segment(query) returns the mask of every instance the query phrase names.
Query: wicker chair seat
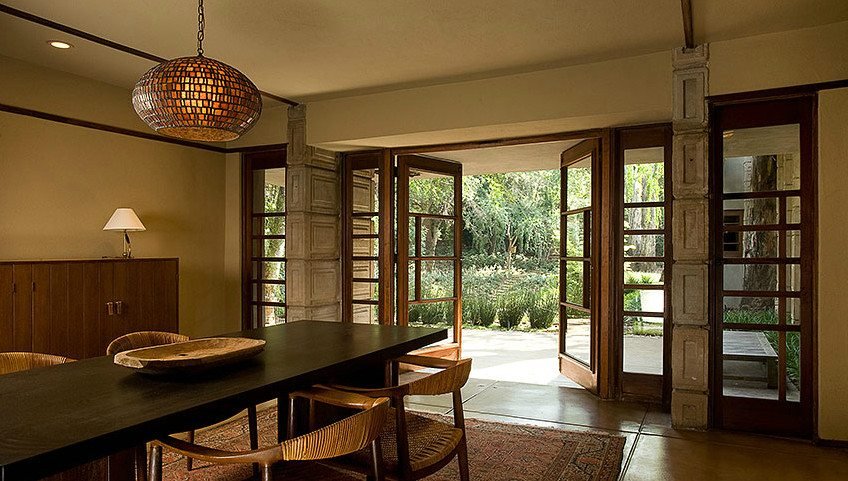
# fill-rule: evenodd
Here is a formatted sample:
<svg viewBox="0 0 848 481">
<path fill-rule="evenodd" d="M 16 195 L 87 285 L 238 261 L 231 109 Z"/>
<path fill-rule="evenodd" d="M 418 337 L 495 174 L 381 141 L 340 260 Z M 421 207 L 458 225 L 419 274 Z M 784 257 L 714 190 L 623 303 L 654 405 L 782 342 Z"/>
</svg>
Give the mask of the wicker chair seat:
<svg viewBox="0 0 848 481">
<path fill-rule="evenodd" d="M 413 471 L 424 469 L 441 461 L 456 448 L 463 436 L 462 430 L 457 428 L 450 424 L 419 415 L 406 412 L 410 459 L 410 464 Z M 399 466 L 397 452 L 396 412 L 391 408 L 379 439 L 383 449 L 384 464 L 387 473 L 399 473 Z M 367 468 L 371 460 L 370 453 L 367 449 L 352 454 L 343 459 L 343 463 L 350 463 Z"/>
</svg>

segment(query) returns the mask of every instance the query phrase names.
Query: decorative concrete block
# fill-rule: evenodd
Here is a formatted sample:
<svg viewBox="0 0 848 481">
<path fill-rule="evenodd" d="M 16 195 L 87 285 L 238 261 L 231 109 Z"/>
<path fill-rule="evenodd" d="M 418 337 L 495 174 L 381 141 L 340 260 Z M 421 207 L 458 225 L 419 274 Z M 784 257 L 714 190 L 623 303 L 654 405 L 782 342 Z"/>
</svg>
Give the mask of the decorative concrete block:
<svg viewBox="0 0 848 481">
<path fill-rule="evenodd" d="M 702 130 L 707 127 L 707 111 L 706 106 L 707 86 L 707 68 L 692 68 L 685 70 L 675 70 L 673 81 L 673 110 L 672 115 L 673 127 L 675 131 Z"/>
<path fill-rule="evenodd" d="M 708 398 L 706 393 L 682 391 L 675 390 L 672 394 L 671 408 L 672 422 L 673 426 L 678 429 L 706 429 L 708 426 Z"/>
<path fill-rule="evenodd" d="M 698 391 L 706 391 L 708 387 L 708 337 L 708 331 L 700 328 L 674 325 L 672 336 L 672 388 Z"/>
<path fill-rule="evenodd" d="M 709 58 L 709 45 L 707 44 L 697 45 L 695 48 L 687 48 L 683 47 L 674 49 L 672 53 L 672 64 L 674 69 L 686 69 L 696 67 L 704 67 L 707 65 Z"/>
<path fill-rule="evenodd" d="M 696 199 L 674 200 L 673 205 L 672 233 L 673 237 L 673 254 L 674 260 L 708 260 L 709 232 L 708 200 L 706 198 Z"/>
<path fill-rule="evenodd" d="M 340 244 L 338 216 L 296 212 L 287 214 L 287 253 L 288 260 L 303 259 L 325 260 L 327 259 L 339 259 Z"/>
<path fill-rule="evenodd" d="M 286 200 L 288 212 L 311 212 L 325 214 L 338 215 L 340 208 L 340 190 L 338 172 L 307 165 L 301 165 L 287 168 L 287 183 Z"/>
<path fill-rule="evenodd" d="M 673 323 L 678 324 L 685 324 L 706 326 L 709 320 L 708 315 L 708 276 L 709 270 L 707 264 L 691 264 L 675 263 L 672 268 L 672 289 Z"/>
<path fill-rule="evenodd" d="M 673 191 L 674 198 L 683 198 L 705 196 L 709 191 L 708 166 L 708 134 L 703 132 L 680 134 L 674 136 L 672 153 Z"/>
</svg>

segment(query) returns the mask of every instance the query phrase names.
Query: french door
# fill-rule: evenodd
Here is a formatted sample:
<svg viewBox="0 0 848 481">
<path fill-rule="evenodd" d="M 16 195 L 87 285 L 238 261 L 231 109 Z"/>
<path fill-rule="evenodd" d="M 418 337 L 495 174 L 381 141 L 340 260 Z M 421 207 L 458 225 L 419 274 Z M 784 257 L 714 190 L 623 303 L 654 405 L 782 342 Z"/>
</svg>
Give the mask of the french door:
<svg viewBox="0 0 848 481">
<path fill-rule="evenodd" d="M 343 236 L 343 321 L 348 322 L 443 327 L 450 328 L 451 334 L 447 342 L 424 350 L 428 355 L 454 358 L 459 355 L 461 339 L 462 164 L 435 158 L 413 155 L 392 156 L 388 150 L 346 154 L 344 163 L 342 232 Z"/>
<path fill-rule="evenodd" d="M 714 179 L 714 216 L 717 234 L 714 242 L 715 284 L 714 417 L 718 427 L 810 437 L 813 431 L 814 294 L 816 170 L 814 151 L 815 97 L 798 98 L 716 106 L 713 111 Z"/>
<path fill-rule="evenodd" d="M 398 181 L 397 214 L 397 284 L 398 296 L 397 323 L 402 326 L 443 326 L 451 328 L 452 334 L 445 344 L 428 349 L 427 354 L 440 357 L 458 357 L 461 350 L 461 289 L 462 223 L 462 167 L 460 163 L 416 155 L 400 155 L 397 159 Z"/>
<path fill-rule="evenodd" d="M 371 151 L 347 154 L 344 163 L 342 231 L 343 235 L 342 252 L 344 277 L 343 296 L 343 318 L 345 322 L 383 324 L 394 324 L 394 186 L 393 163 L 388 151 Z"/>
<path fill-rule="evenodd" d="M 277 149 L 268 151 L 247 153 L 242 156 L 242 221 L 243 227 L 242 256 L 242 328 L 249 329 L 279 324 L 286 322 L 286 278 L 286 149 Z"/>
<path fill-rule="evenodd" d="M 582 142 L 561 153 L 560 262 L 560 327 L 559 331 L 560 369 L 563 374 L 592 392 L 599 393 L 601 337 L 599 317 L 599 251 L 596 242 L 600 234 L 600 223 L 599 218 L 601 198 L 600 180 L 601 174 L 600 139 L 590 139 Z"/>
<path fill-rule="evenodd" d="M 661 403 L 667 406 L 670 401 L 671 362 L 670 358 L 672 326 L 671 319 L 671 268 L 672 264 L 671 225 L 671 125 L 627 128 L 619 130 L 617 138 L 616 173 L 617 180 L 616 201 L 621 207 L 617 216 L 618 227 L 617 314 L 616 352 L 620 353 L 616 362 L 619 374 L 619 390 L 622 398 Z"/>
</svg>

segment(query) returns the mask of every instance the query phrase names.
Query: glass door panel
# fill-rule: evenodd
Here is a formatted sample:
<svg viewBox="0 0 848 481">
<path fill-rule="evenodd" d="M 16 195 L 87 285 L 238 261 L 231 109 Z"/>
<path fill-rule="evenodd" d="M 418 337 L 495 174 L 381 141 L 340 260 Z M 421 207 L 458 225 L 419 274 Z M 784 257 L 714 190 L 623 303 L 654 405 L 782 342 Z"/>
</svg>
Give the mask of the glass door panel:
<svg viewBox="0 0 848 481">
<path fill-rule="evenodd" d="M 452 333 L 439 349 L 452 349 L 459 352 L 461 340 L 461 239 L 462 217 L 461 195 L 462 175 L 461 164 L 433 158 L 414 155 L 402 155 L 397 158 L 398 170 L 398 319 L 398 325 L 449 327 Z"/>
<path fill-rule="evenodd" d="M 243 155 L 244 209 L 246 232 L 243 244 L 248 261 L 243 267 L 243 304 L 244 308 L 243 327 L 248 328 L 268 326 L 286 322 L 286 186 L 285 149 Z"/>
<path fill-rule="evenodd" d="M 619 363 L 620 392 L 623 398 L 669 403 L 669 361 L 670 329 L 669 312 L 671 255 L 670 214 L 670 127 L 656 127 L 624 129 L 619 133 L 618 170 L 619 187 L 616 200 L 621 207 L 618 230 L 619 254 L 618 283 L 622 288 L 618 315 L 620 356 Z"/>
<path fill-rule="evenodd" d="M 597 252 L 593 245 L 594 234 L 597 230 L 597 186 L 600 140 L 585 140 L 561 154 L 561 194 L 560 223 L 561 227 L 560 266 L 560 369 L 564 375 L 594 392 L 598 393 L 598 365 L 597 310 L 595 306 Z"/>
<path fill-rule="evenodd" d="M 715 162 L 721 162 L 721 188 L 717 205 L 723 241 L 717 251 L 717 338 L 716 383 L 720 397 L 716 407 L 718 424 L 726 428 L 754 430 L 808 436 L 812 427 L 811 388 L 805 372 L 811 372 L 811 325 L 804 320 L 811 318 L 811 232 L 809 203 L 802 201 L 815 193 L 812 174 L 809 100 L 795 99 L 724 107 L 719 112 L 716 138 L 720 148 Z"/>
</svg>

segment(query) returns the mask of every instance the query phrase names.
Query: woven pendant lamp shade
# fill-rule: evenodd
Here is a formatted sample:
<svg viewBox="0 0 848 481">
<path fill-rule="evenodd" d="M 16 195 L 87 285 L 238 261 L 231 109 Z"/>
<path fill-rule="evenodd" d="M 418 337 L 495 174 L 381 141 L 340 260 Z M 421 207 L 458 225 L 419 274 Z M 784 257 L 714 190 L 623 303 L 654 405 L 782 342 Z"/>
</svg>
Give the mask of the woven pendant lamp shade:
<svg viewBox="0 0 848 481">
<path fill-rule="evenodd" d="M 196 141 L 230 141 L 238 138 L 250 129 L 260 117 L 262 106 L 259 90 L 246 76 L 231 66 L 210 58 L 200 55 L 192 57 L 181 57 L 157 65 L 144 74 L 135 86 L 132 96 L 133 105 L 140 118 L 157 132 L 167 136 Z"/>
</svg>

